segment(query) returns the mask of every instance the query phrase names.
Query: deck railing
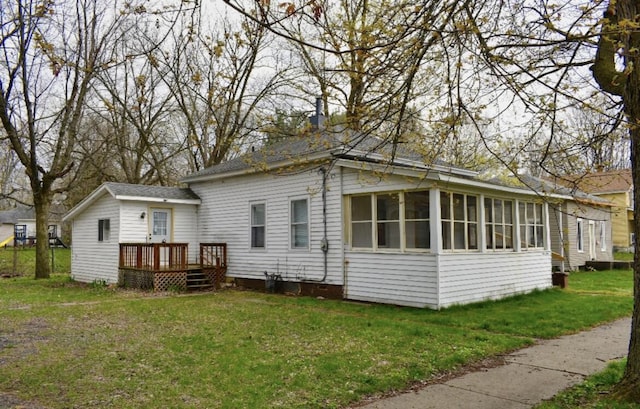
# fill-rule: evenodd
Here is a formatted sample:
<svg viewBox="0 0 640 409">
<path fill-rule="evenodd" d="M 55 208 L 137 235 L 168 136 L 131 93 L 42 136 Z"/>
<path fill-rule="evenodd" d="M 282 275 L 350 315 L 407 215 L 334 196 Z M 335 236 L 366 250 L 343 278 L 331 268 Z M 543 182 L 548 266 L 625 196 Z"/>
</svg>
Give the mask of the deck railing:
<svg viewBox="0 0 640 409">
<path fill-rule="evenodd" d="M 200 262 L 202 267 L 227 267 L 227 247 L 226 243 L 200 243 Z"/>
<path fill-rule="evenodd" d="M 157 271 L 185 270 L 188 266 L 188 243 L 120 243 L 120 253 L 119 268 L 130 269 L 137 269 Z"/>
</svg>

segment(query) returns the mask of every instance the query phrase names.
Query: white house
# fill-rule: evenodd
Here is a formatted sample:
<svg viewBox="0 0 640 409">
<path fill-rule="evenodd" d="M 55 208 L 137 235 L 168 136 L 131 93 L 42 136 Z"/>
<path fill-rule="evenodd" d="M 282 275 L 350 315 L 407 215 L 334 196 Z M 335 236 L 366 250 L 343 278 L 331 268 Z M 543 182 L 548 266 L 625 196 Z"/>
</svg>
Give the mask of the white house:
<svg viewBox="0 0 640 409">
<path fill-rule="evenodd" d="M 189 243 L 189 252 L 195 256 L 198 236 L 197 213 L 201 200 L 190 190 L 179 188 L 136 185 L 117 183 L 105 183 L 94 191 L 65 215 L 64 220 L 72 222 L 72 278 L 81 282 L 102 281 L 115 284 L 118 280 L 120 243 L 139 243 L 180 242 Z"/>
<path fill-rule="evenodd" d="M 549 207 L 532 189 L 499 185 L 480 180 L 474 172 L 440 163 L 425 164 L 419 156 L 400 150 L 394 157 L 370 138 L 351 145 L 343 133 L 336 137 L 317 133 L 300 140 L 290 140 L 184 177 L 189 189 L 167 190 L 185 195 L 172 199 L 139 191 L 147 188 L 115 184 L 104 184 L 65 217 L 73 222 L 73 246 L 72 273 L 75 279 L 89 282 L 99 278 L 115 282 L 117 275 L 119 242 L 144 241 L 154 224 L 149 218 L 156 206 L 170 208 L 173 230 L 167 241 L 188 241 L 190 261 L 197 262 L 199 243 L 224 242 L 228 251 L 227 276 L 242 286 L 264 288 L 265 282 L 276 278 L 285 290 L 297 293 L 340 297 L 349 299 L 437 309 L 453 305 L 498 298 L 550 287 L 552 283 Z M 106 243 L 100 240 L 99 229 L 108 218 L 110 232 Z"/>
</svg>

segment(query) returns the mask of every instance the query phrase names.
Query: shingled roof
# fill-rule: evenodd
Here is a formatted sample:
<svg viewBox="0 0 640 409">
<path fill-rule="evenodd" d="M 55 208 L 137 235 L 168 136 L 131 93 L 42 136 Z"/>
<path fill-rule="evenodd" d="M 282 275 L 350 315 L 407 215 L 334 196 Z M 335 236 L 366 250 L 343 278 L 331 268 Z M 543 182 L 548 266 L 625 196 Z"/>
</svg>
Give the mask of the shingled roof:
<svg viewBox="0 0 640 409">
<path fill-rule="evenodd" d="M 103 185 L 115 198 L 132 197 L 136 197 L 178 200 L 199 200 L 199 198 L 191 189 L 187 188 L 155 186 L 110 182 L 107 182 Z"/>
<path fill-rule="evenodd" d="M 200 204 L 200 198 L 189 188 L 154 186 L 132 184 L 111 182 L 106 182 L 96 189 L 89 195 L 79 203 L 64 216 L 64 220 L 72 219 L 105 193 L 110 195 L 117 200 L 129 200 L 153 202 L 170 203 Z"/>
<path fill-rule="evenodd" d="M 630 169 L 625 169 L 621 170 L 618 170 L 606 172 L 588 174 L 576 182 L 581 190 L 595 194 L 599 194 L 619 192 L 627 192 L 632 188 L 633 184 L 632 174 Z"/>
<path fill-rule="evenodd" d="M 300 137 L 292 137 L 274 144 L 266 146 L 231 160 L 207 168 L 187 176 L 182 181 L 189 182 L 225 174 L 258 172 L 279 164 L 301 164 L 317 160 L 327 160 L 339 158 L 350 158 L 362 161 L 378 161 L 391 162 L 396 165 L 403 161 L 412 161 L 414 165 L 426 168 L 433 167 L 445 168 L 450 171 L 475 175 L 476 173 L 450 164 L 437 159 L 431 164 L 425 163 L 422 155 L 401 145 L 397 145 L 392 155 L 392 145 L 375 137 L 359 135 L 351 132 L 322 132 L 306 134 Z"/>
</svg>

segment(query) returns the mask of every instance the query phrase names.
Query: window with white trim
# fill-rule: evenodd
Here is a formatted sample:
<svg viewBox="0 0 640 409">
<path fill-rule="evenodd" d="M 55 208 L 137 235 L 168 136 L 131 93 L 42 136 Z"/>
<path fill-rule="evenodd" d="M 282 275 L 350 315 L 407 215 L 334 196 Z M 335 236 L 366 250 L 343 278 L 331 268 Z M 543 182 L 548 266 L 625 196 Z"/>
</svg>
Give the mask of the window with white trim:
<svg viewBox="0 0 640 409">
<path fill-rule="evenodd" d="M 529 248 L 544 248 L 544 235 L 545 227 L 543 219 L 543 206 L 541 203 L 523 202 L 519 202 L 518 205 L 520 229 L 520 234 L 521 250 L 525 250 Z"/>
<path fill-rule="evenodd" d="M 309 221 L 308 200 L 306 199 L 299 199 L 291 200 L 290 211 L 290 218 L 291 222 L 290 226 L 291 236 L 291 248 L 296 249 L 309 249 Z"/>
<path fill-rule="evenodd" d="M 381 248 L 400 249 L 400 208 L 399 194 L 395 193 L 390 194 L 382 194 L 376 195 L 376 207 L 377 247 Z"/>
<path fill-rule="evenodd" d="M 101 242 L 105 241 L 109 241 L 110 235 L 110 219 L 99 219 L 98 222 L 98 241 Z"/>
<path fill-rule="evenodd" d="M 430 210 L 429 191 L 417 191 L 413 192 L 404 192 L 404 224 L 406 249 L 430 249 L 430 233 L 429 214 Z"/>
<path fill-rule="evenodd" d="M 367 249 L 414 250 L 428 250 L 430 246 L 429 217 L 429 191 L 413 191 L 411 192 L 389 192 L 374 194 L 351 196 L 349 213 L 350 217 L 351 247 Z"/>
<path fill-rule="evenodd" d="M 250 214 L 251 230 L 250 234 L 251 238 L 250 247 L 256 249 L 264 249 L 266 242 L 266 206 L 264 202 L 260 203 L 252 203 L 250 206 Z"/>
<path fill-rule="evenodd" d="M 577 235 L 576 241 L 577 243 L 577 251 L 579 252 L 583 252 L 584 250 L 583 232 L 583 228 L 584 224 L 582 219 L 577 219 L 577 229 L 576 227 Z"/>
<path fill-rule="evenodd" d="M 485 208 L 486 248 L 490 250 L 508 250 L 513 249 L 513 201 L 507 200 L 489 198 L 485 198 L 484 203 Z"/>
<path fill-rule="evenodd" d="M 477 197 L 459 193 L 441 192 L 440 198 L 442 225 L 442 241 L 443 249 L 448 250 L 478 250 L 478 214 Z"/>
<path fill-rule="evenodd" d="M 603 252 L 607 251 L 606 236 L 606 222 L 604 221 L 600 221 L 600 248 L 602 252 Z"/>
<path fill-rule="evenodd" d="M 355 196 L 351 197 L 351 246 L 354 248 L 373 248 L 373 222 L 372 199 L 372 195 L 367 195 L 365 196 Z"/>
</svg>

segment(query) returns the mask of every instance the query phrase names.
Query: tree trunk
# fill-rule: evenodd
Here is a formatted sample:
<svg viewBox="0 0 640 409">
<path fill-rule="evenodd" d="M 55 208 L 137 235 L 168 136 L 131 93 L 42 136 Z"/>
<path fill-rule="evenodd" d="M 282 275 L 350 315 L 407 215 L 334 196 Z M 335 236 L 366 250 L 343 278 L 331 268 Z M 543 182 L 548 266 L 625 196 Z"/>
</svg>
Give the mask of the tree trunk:
<svg viewBox="0 0 640 409">
<path fill-rule="evenodd" d="M 42 189 L 34 194 L 34 204 L 36 216 L 36 248 L 35 279 L 45 279 L 50 277 L 51 271 L 48 248 L 49 248 L 48 231 L 48 221 L 51 202 L 51 193 Z"/>
<path fill-rule="evenodd" d="M 625 67 L 632 67 L 627 73 L 624 90 L 622 94 L 624 109 L 628 122 L 631 144 L 631 155 L 633 182 L 634 210 L 634 231 L 636 239 L 634 246 L 634 304 L 631 334 L 627 363 L 624 376 L 615 393 L 620 398 L 640 403 L 640 201 L 640 71 L 634 67 L 640 67 L 640 57 L 637 50 L 640 45 L 640 34 L 632 32 L 626 33 L 618 28 L 621 32 L 620 37 L 625 45 L 624 49 Z M 616 16 L 617 22 L 633 21 L 637 20 L 638 11 L 636 1 L 626 0 L 616 2 Z"/>
</svg>

